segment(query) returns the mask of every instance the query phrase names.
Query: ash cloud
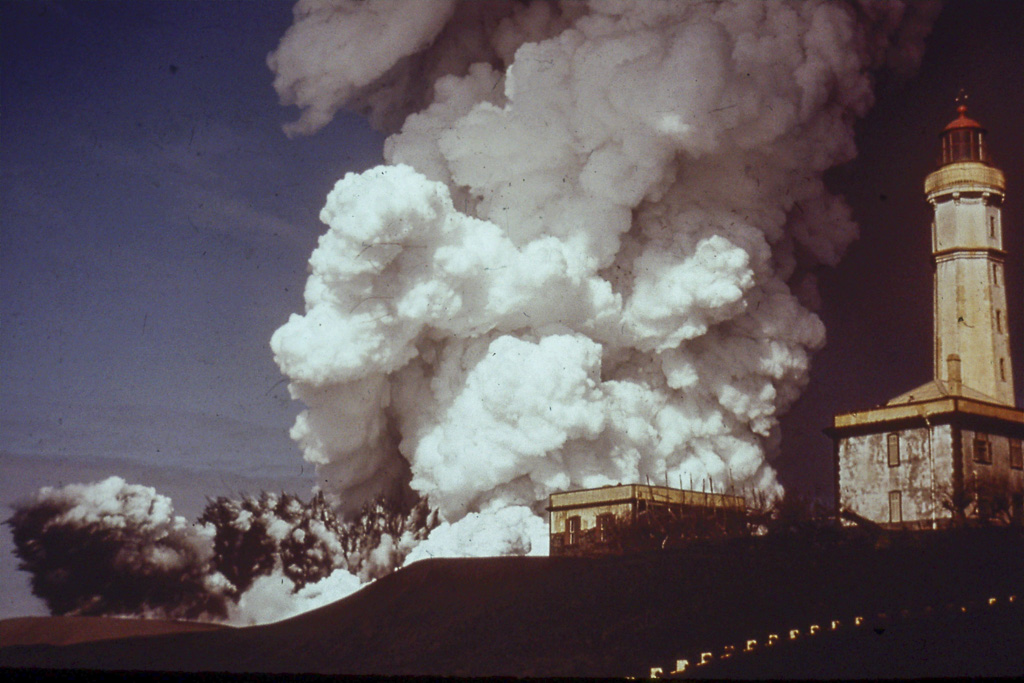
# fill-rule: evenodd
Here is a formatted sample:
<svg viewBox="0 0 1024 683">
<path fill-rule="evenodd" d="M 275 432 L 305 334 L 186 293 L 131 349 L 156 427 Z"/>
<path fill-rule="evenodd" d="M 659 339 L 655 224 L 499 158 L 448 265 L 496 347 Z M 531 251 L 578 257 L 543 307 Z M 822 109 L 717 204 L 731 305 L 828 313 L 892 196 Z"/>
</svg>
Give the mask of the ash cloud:
<svg viewBox="0 0 1024 683">
<path fill-rule="evenodd" d="M 906 72 L 919 59 L 936 5 L 880 2 L 571 2 L 417 3 L 415 13 L 395 3 L 298 2 L 294 24 L 268 59 L 282 102 L 303 108 L 288 135 L 313 133 L 342 107 L 361 112 L 390 135 L 384 165 L 341 179 L 330 193 L 320 216 L 327 228 L 311 258 L 304 307 L 274 334 L 270 345 L 295 397 L 307 406 L 291 430 L 332 503 L 351 510 L 386 488 L 404 484 L 438 508 L 443 522 L 409 557 L 476 553 L 481 544 L 508 553 L 544 552 L 543 503 L 550 491 L 649 479 L 773 494 L 782 491 L 770 462 L 778 450 L 778 421 L 807 383 L 811 354 L 825 343 L 825 329 L 810 309 L 818 301 L 813 269 L 836 264 L 857 233 L 844 200 L 827 192 L 820 175 L 855 156 L 853 124 L 872 104 L 872 71 L 887 66 Z"/>
<path fill-rule="evenodd" d="M 20 568 L 30 573 L 33 593 L 43 599 L 51 613 L 59 615 L 138 615 L 182 619 L 217 619 L 227 616 L 227 582 L 213 571 L 213 529 L 189 524 L 184 518 L 174 515 L 172 501 L 150 487 L 128 484 L 118 476 L 92 484 L 72 484 L 59 488 L 43 487 L 32 500 L 16 506 L 13 516 L 5 522 L 12 529 Z"/>
<path fill-rule="evenodd" d="M 96 616 L 134 616 L 228 622 L 239 626 L 274 621 L 341 599 L 396 566 L 438 523 L 423 501 L 412 505 L 389 493 L 365 504 L 349 521 L 338 518 L 322 494 L 307 502 L 291 494 L 264 494 L 233 499 L 221 497 L 210 501 L 195 524 L 175 515 L 171 500 L 149 487 L 127 483 L 117 476 L 100 482 L 43 488 L 31 499 L 14 506 L 14 515 L 4 523 L 11 527 L 21 568 L 30 573 L 33 592 L 57 615 Z"/>
</svg>

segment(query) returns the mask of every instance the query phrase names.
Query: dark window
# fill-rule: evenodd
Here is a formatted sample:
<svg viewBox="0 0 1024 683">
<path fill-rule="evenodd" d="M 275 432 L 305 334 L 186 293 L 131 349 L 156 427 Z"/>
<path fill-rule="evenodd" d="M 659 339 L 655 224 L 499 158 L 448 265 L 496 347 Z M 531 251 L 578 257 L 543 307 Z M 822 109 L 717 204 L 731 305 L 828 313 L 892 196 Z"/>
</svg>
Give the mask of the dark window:
<svg viewBox="0 0 1024 683">
<path fill-rule="evenodd" d="M 996 314 L 996 329 L 997 333 L 1003 333 L 1002 316 L 1002 311 L 997 309 Z"/>
<path fill-rule="evenodd" d="M 614 522 L 614 515 L 610 513 L 598 515 L 597 520 L 598 535 L 601 542 L 607 542 L 611 540 L 612 533 L 612 529 Z"/>
<path fill-rule="evenodd" d="M 1005 360 L 1004 358 L 1000 358 L 999 363 L 1000 377 L 1001 381 L 1006 381 Z"/>
<path fill-rule="evenodd" d="M 995 218 L 994 216 L 990 216 L 990 236 L 995 237 L 996 233 L 995 228 Z"/>
<path fill-rule="evenodd" d="M 974 461 L 983 464 L 991 464 L 992 460 L 991 446 L 986 435 L 980 435 L 975 437 L 974 442 Z"/>
<path fill-rule="evenodd" d="M 901 492 L 897 490 L 889 492 L 889 521 L 892 523 L 902 523 L 902 511 Z"/>
<path fill-rule="evenodd" d="M 637 503 L 637 511 L 639 512 L 643 512 L 646 510 L 647 506 L 647 501 L 645 500 L 639 500 Z"/>
<path fill-rule="evenodd" d="M 999 264 L 994 263 L 992 268 L 993 272 L 993 282 L 994 286 L 1000 286 L 1000 271 Z"/>
<path fill-rule="evenodd" d="M 581 526 L 581 520 L 579 516 L 574 516 L 567 519 L 566 528 L 566 545 L 571 546 L 576 546 L 579 542 Z"/>
<path fill-rule="evenodd" d="M 894 433 L 887 436 L 888 464 L 891 467 L 899 466 L 900 462 L 900 448 L 899 435 Z"/>
<path fill-rule="evenodd" d="M 1009 457 L 1010 467 L 1014 469 L 1024 469 L 1024 457 L 1022 457 L 1022 442 L 1018 439 L 1011 439 L 1009 446 Z"/>
</svg>

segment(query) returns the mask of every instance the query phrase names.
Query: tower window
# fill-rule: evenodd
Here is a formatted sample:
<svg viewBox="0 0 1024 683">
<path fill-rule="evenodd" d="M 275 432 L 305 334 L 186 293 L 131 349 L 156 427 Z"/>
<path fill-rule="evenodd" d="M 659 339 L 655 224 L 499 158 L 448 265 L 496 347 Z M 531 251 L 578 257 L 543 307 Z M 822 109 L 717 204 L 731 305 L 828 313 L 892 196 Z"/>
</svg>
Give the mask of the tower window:
<svg viewBox="0 0 1024 683">
<path fill-rule="evenodd" d="M 989 219 L 990 237 L 996 237 L 995 216 L 989 216 L 990 221 Z"/>
<path fill-rule="evenodd" d="M 994 263 L 992 268 L 993 276 L 993 286 L 999 286 L 999 282 L 1000 278 L 999 275 L 1000 273 L 999 269 L 999 265 Z"/>
<path fill-rule="evenodd" d="M 1002 317 L 1002 311 L 997 309 L 996 314 L 996 330 L 999 334 L 1003 332 Z"/>
<path fill-rule="evenodd" d="M 890 523 L 902 523 L 902 509 L 901 492 L 897 490 L 889 492 L 889 519 Z"/>
<path fill-rule="evenodd" d="M 1006 376 L 1005 359 L 1000 357 L 999 362 L 1000 380 L 1006 382 Z"/>
<path fill-rule="evenodd" d="M 974 440 L 974 462 L 981 464 L 991 464 L 992 460 L 991 445 L 986 435 L 977 435 Z"/>
<path fill-rule="evenodd" d="M 898 434 L 893 433 L 888 435 L 887 440 L 888 462 L 889 467 L 895 467 L 900 465 L 899 437 Z"/>
<path fill-rule="evenodd" d="M 1024 469 L 1024 456 L 1022 456 L 1022 443 L 1020 439 L 1010 439 L 1009 450 L 1009 463 L 1011 468 L 1016 469 Z"/>
</svg>

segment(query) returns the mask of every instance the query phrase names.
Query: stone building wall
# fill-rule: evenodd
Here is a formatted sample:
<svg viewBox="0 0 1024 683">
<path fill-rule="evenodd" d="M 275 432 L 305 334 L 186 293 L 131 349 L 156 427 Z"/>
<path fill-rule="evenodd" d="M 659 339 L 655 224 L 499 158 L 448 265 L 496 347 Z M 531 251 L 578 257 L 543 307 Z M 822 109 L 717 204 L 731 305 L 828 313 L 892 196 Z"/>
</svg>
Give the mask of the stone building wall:
<svg viewBox="0 0 1024 683">
<path fill-rule="evenodd" d="M 951 425 L 934 425 L 930 427 L 910 428 L 847 437 L 839 440 L 839 493 L 842 506 L 878 523 L 889 524 L 891 494 L 898 491 L 899 499 L 896 515 L 904 523 L 922 523 L 927 525 L 952 515 L 943 505 L 943 496 L 952 491 L 953 454 Z M 889 434 L 897 435 L 899 452 L 898 464 L 889 465 Z"/>
<path fill-rule="evenodd" d="M 1021 521 L 1021 508 L 1024 497 L 1024 470 L 1011 466 L 1011 442 L 1020 444 L 1021 440 L 993 432 L 963 429 L 962 433 L 963 455 L 963 479 L 966 492 L 973 498 L 977 499 L 975 506 L 977 512 L 984 516 L 1005 512 L 1016 521 Z M 980 447 L 979 441 L 985 445 Z"/>
</svg>

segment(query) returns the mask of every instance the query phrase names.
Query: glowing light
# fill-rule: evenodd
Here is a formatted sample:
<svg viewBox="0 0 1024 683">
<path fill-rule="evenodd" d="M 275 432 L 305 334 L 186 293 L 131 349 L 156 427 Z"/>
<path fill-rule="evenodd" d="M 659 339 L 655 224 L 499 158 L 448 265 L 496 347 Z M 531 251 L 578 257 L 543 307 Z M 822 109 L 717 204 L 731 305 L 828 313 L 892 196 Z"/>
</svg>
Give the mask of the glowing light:
<svg viewBox="0 0 1024 683">
<path fill-rule="evenodd" d="M 995 597 L 990 597 L 988 600 L 988 604 L 991 605 L 992 605 L 996 604 L 997 600 Z"/>
<path fill-rule="evenodd" d="M 685 672 L 689 665 L 689 661 L 685 659 L 677 660 L 676 665 L 675 671 L 672 673 L 680 673 Z"/>
<path fill-rule="evenodd" d="M 751 639 L 746 641 L 745 651 L 749 652 L 756 648 L 757 644 L 757 640 Z"/>
<path fill-rule="evenodd" d="M 819 625 L 814 624 L 816 625 L 811 625 L 809 630 L 809 634 L 812 635 L 816 634 L 820 629 Z"/>
<path fill-rule="evenodd" d="M 699 664 L 702 665 L 709 663 L 713 657 L 713 653 L 709 652 L 702 652 L 701 655 L 701 659 Z"/>
<path fill-rule="evenodd" d="M 767 645 L 769 646 L 773 645 L 777 642 L 778 638 L 778 634 L 771 634 L 768 636 Z"/>
<path fill-rule="evenodd" d="M 800 633 L 799 629 L 793 629 L 789 631 L 789 639 L 793 640 L 797 638 L 800 634 Z"/>
<path fill-rule="evenodd" d="M 837 620 L 833 620 L 830 622 L 830 626 L 831 630 L 836 630 L 839 626 L 841 621 Z"/>
<path fill-rule="evenodd" d="M 660 677 L 664 670 L 660 667 L 652 667 L 650 670 L 650 678 L 656 678 Z"/>
<path fill-rule="evenodd" d="M 855 626 L 861 626 L 863 622 L 863 618 L 859 616 L 855 617 L 854 622 Z"/>
</svg>

